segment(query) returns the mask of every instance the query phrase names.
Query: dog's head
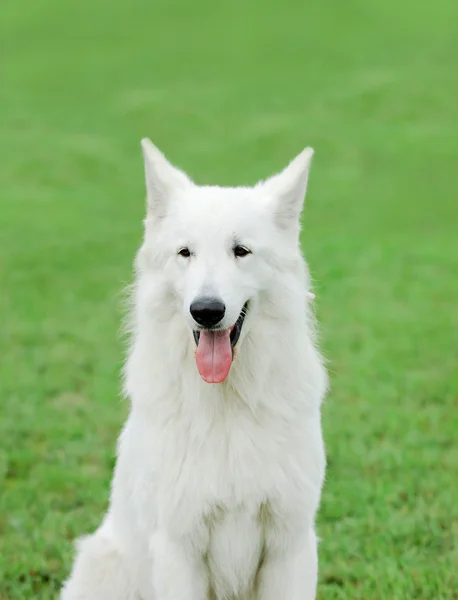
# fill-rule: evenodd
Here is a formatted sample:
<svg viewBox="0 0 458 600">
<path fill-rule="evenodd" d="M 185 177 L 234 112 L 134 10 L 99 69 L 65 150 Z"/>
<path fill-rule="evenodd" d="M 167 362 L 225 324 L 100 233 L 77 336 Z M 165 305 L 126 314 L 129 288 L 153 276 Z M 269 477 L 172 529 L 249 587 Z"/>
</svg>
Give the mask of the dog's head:
<svg viewBox="0 0 458 600">
<path fill-rule="evenodd" d="M 141 264 L 142 277 L 151 279 L 149 289 L 160 291 L 161 303 L 168 303 L 168 310 L 162 313 L 164 319 L 178 316 L 187 326 L 191 343 L 195 344 L 197 369 L 207 383 L 220 383 L 227 377 L 237 349 L 249 329 L 252 316 L 262 303 L 269 303 L 269 291 L 285 283 L 276 276 L 288 270 L 288 265 L 296 264 L 300 256 L 299 245 L 300 218 L 313 150 L 309 147 L 296 157 L 282 172 L 251 188 L 226 188 L 196 185 L 181 171 L 169 163 L 163 155 L 148 139 L 141 142 L 144 154 L 147 195 L 146 231 Z"/>
</svg>

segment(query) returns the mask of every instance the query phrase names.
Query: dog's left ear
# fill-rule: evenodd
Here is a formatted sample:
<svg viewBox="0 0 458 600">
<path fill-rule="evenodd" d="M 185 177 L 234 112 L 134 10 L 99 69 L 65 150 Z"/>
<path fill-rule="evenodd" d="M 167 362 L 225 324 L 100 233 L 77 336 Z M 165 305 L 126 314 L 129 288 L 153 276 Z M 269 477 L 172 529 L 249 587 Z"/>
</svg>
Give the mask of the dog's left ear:
<svg viewBox="0 0 458 600">
<path fill-rule="evenodd" d="M 164 217 L 166 214 L 170 200 L 175 193 L 193 184 L 186 174 L 171 164 L 160 151 L 149 139 L 144 138 L 141 142 L 144 157 L 145 169 L 145 175 L 147 195 L 147 207 L 148 215 L 158 220 Z"/>
<path fill-rule="evenodd" d="M 314 152 L 312 148 L 308 147 L 292 160 L 289 164 L 283 171 L 264 182 L 261 187 L 262 192 L 266 197 L 274 213 L 275 220 L 279 228 L 283 230 L 298 234 L 300 227 L 300 216 L 304 202 L 308 178 L 311 162 Z"/>
</svg>

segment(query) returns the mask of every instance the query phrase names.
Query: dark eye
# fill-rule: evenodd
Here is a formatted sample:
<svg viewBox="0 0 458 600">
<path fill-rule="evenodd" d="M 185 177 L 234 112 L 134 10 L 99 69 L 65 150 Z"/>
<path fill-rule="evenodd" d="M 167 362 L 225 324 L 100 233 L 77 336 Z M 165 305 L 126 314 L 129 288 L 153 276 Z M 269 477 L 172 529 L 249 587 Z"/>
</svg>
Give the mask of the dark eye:
<svg viewBox="0 0 458 600">
<path fill-rule="evenodd" d="M 182 248 L 181 248 L 178 253 L 181 256 L 187 258 L 189 258 L 191 254 L 189 249 L 186 247 Z"/>
<path fill-rule="evenodd" d="M 233 251 L 235 256 L 239 258 L 244 257 L 251 253 L 248 249 L 242 246 L 238 245 L 234 247 Z"/>
</svg>

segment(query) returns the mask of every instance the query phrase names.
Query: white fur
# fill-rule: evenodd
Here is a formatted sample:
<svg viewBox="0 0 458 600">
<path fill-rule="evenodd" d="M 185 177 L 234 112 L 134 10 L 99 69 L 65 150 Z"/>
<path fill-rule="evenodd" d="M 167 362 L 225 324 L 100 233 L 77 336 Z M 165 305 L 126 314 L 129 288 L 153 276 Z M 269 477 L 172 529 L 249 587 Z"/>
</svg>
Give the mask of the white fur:
<svg viewBox="0 0 458 600">
<path fill-rule="evenodd" d="M 305 149 L 283 172 L 251 188 L 200 187 L 170 164 L 149 140 L 143 140 L 148 203 L 144 243 L 137 256 L 131 327 L 132 342 L 125 370 L 125 390 L 131 401 L 130 415 L 120 437 L 110 507 L 101 527 L 79 544 L 73 571 L 63 590 L 60 600 L 313 600 L 316 594 L 317 552 L 314 522 L 324 477 L 325 461 L 320 422 L 320 406 L 328 380 L 313 341 L 312 317 L 308 308 L 309 276 L 299 248 L 299 222 L 313 150 Z M 188 306 L 199 293 L 214 294 L 225 302 L 224 328 L 234 324 L 246 300 L 251 302 L 237 347 L 237 356 L 224 383 L 208 384 L 200 378 L 194 357 L 193 322 Z M 242 258 L 233 257 L 234 242 L 247 247 L 252 253 Z M 193 252 L 189 259 L 177 254 L 184 245 Z"/>
</svg>

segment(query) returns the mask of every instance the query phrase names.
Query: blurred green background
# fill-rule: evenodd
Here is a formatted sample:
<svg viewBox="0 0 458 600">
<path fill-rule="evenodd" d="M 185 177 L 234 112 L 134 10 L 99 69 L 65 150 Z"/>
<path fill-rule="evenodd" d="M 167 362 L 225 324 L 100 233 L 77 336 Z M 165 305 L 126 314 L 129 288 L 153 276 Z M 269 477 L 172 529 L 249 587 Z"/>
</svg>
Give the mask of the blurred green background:
<svg viewBox="0 0 458 600">
<path fill-rule="evenodd" d="M 144 195 L 140 138 L 147 135 L 174 161 L 201 183 L 248 184 L 275 172 L 307 144 L 316 148 L 304 221 L 303 245 L 315 279 L 322 345 L 329 364 L 333 389 L 324 406 L 324 428 L 330 464 L 318 523 L 321 540 L 320 599 L 457 599 L 458 471 L 458 207 L 456 199 L 458 164 L 458 4 L 455 0 L 417 1 L 335 0 L 218 3 L 209 1 L 19 0 L 2 4 L 0 15 L 0 309 L 0 600 L 51 599 L 71 566 L 73 538 L 96 527 L 106 506 L 115 439 L 128 408 L 119 395 L 119 372 L 125 349 L 118 333 L 122 312 L 122 288 L 130 281 L 132 259 L 141 239 Z"/>
</svg>

